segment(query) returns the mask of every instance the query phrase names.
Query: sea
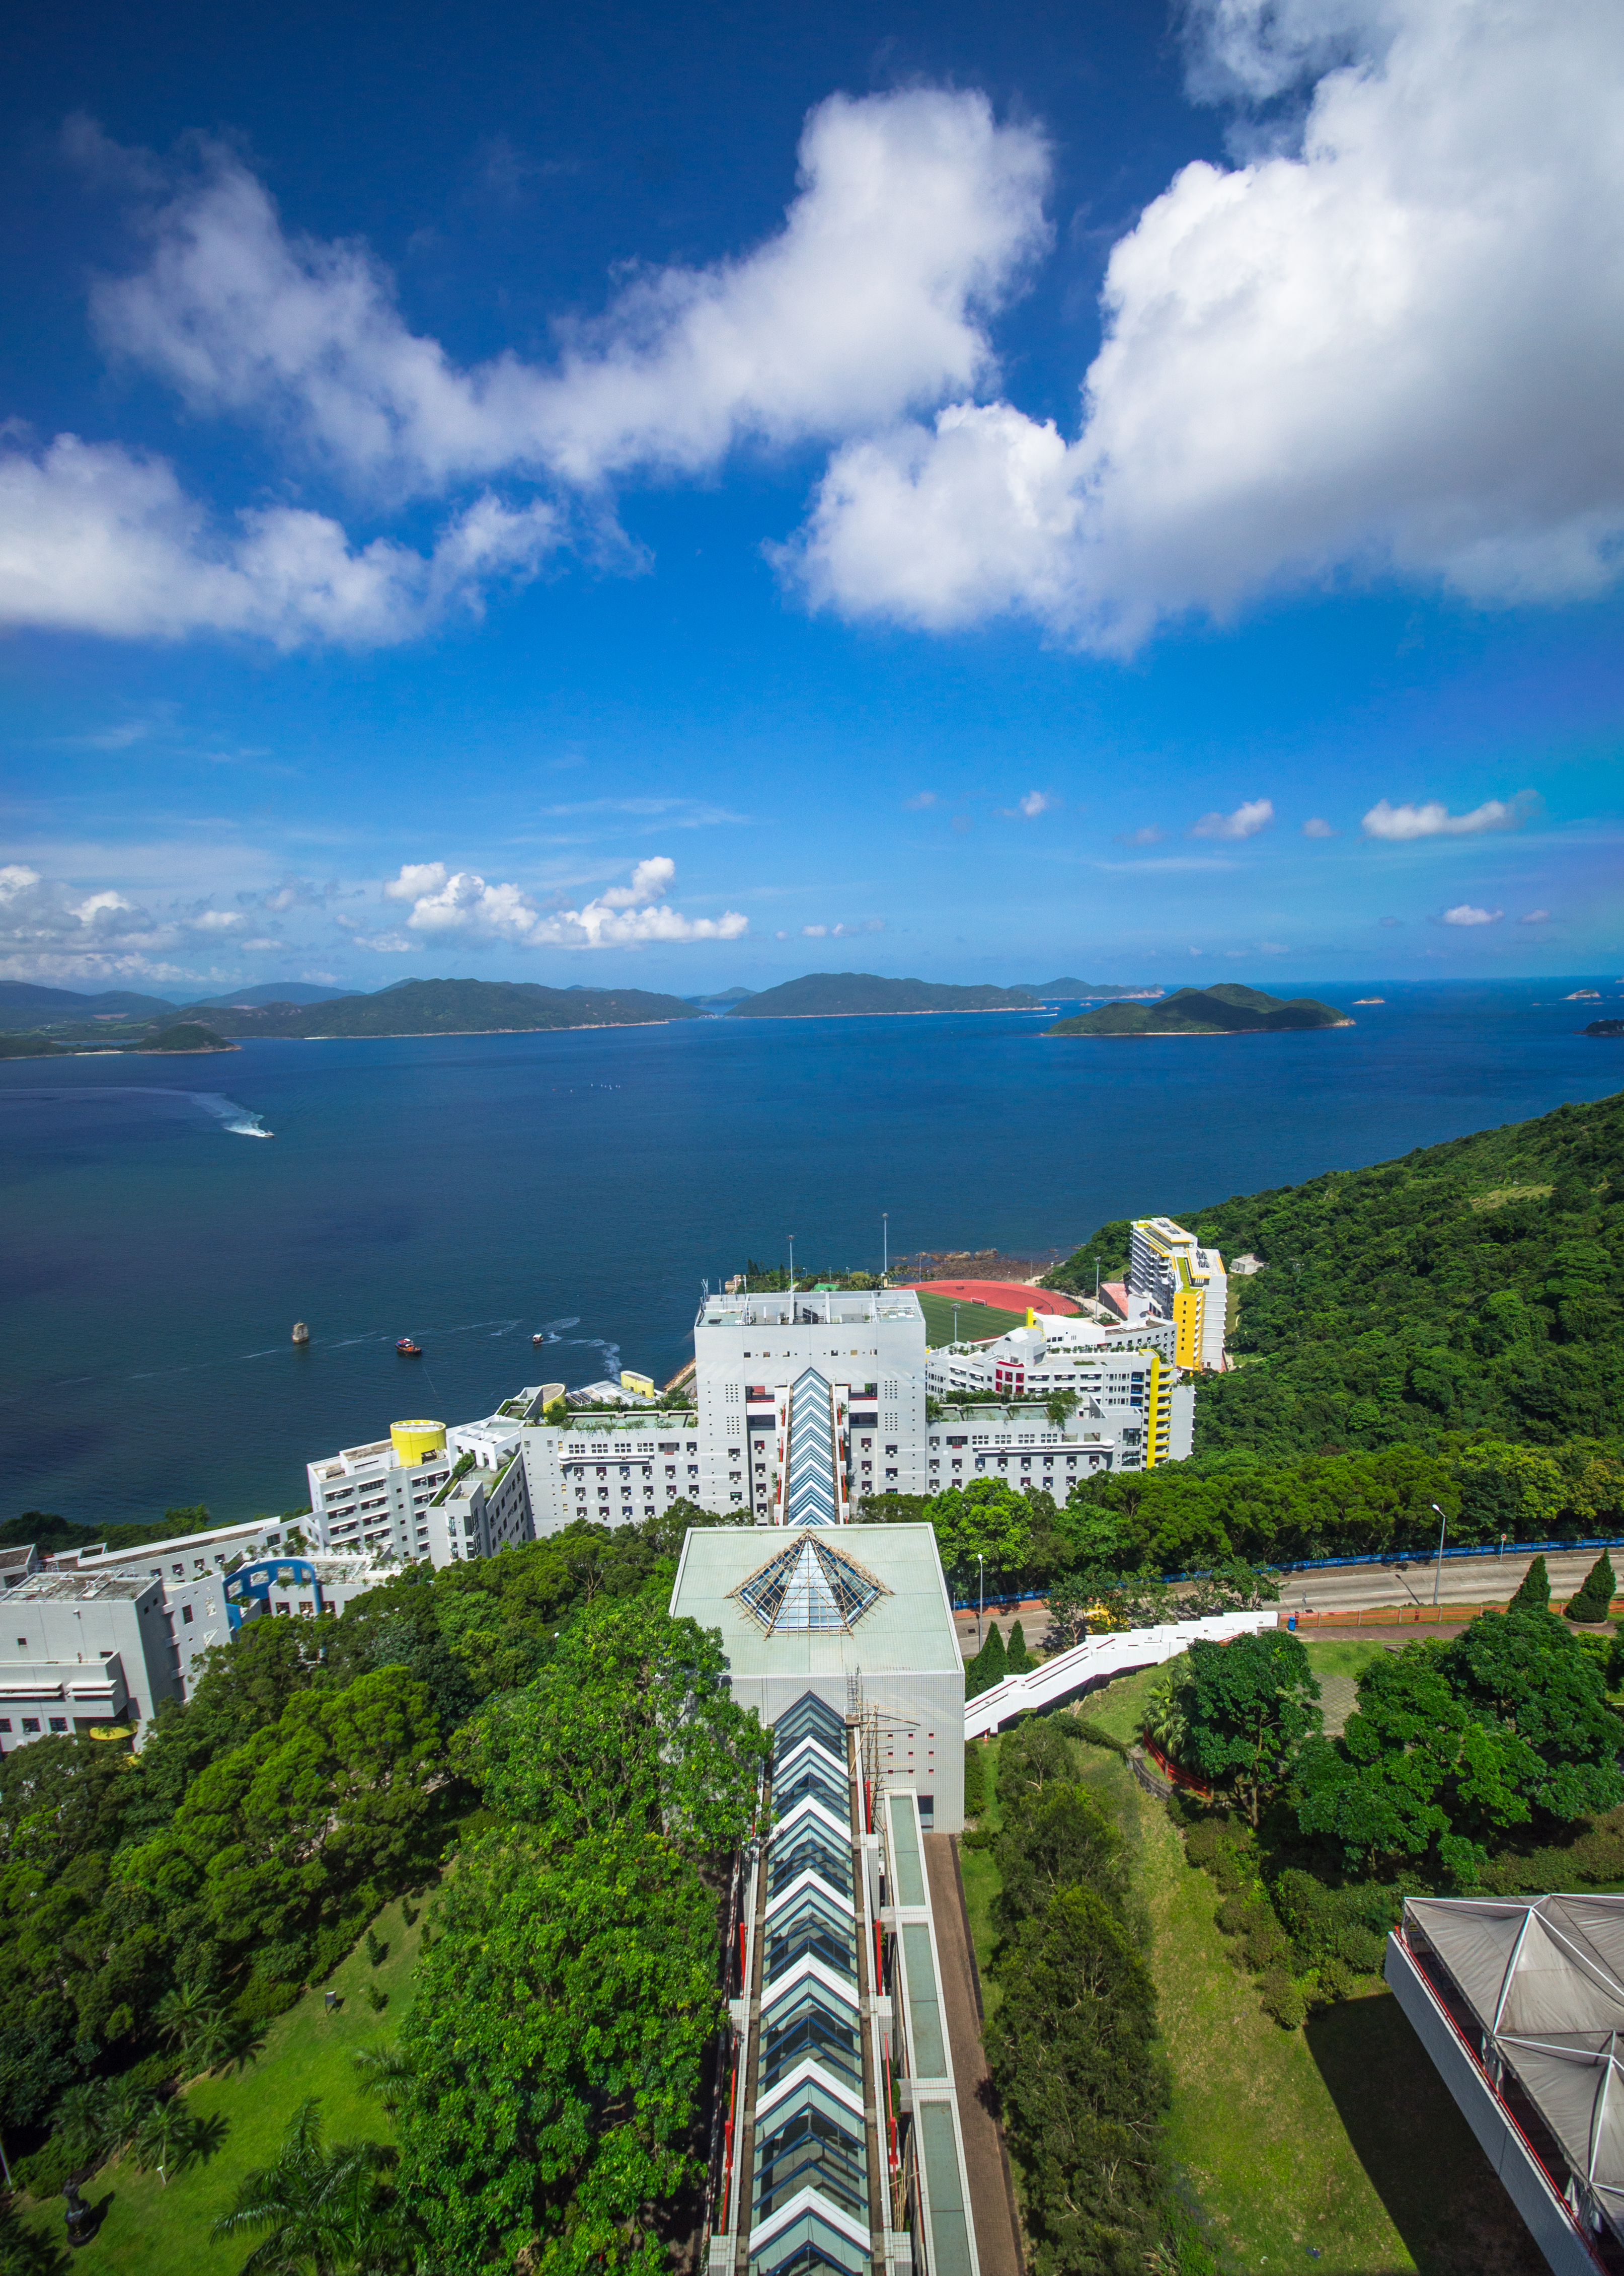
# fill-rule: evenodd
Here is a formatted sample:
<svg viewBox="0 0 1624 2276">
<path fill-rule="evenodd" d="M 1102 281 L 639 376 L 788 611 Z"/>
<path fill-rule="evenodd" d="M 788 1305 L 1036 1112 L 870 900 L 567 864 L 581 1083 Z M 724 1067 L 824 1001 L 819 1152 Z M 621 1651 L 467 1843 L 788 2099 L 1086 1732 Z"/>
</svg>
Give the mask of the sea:
<svg viewBox="0 0 1624 2276">
<path fill-rule="evenodd" d="M 701 1297 L 752 1258 L 798 1267 L 877 1270 L 884 1254 L 992 1248 L 1017 1256 L 1070 1249 L 1112 1218 L 1170 1211 L 1385 1158 L 1624 1087 L 1624 1043 L 1584 1036 L 1588 1019 L 1620 1012 L 1624 982 L 1611 975 L 1530 983 L 1271 983 L 1349 1008 L 1353 1027 L 1301 1035 L 1129 1040 L 1045 1039 L 1050 1014 L 1011 1013 L 787 1020 L 711 1018 L 648 1028 L 351 1041 L 251 1042 L 229 1056 L 0 1062 L 0 1275 L 5 1316 L 3 1517 L 43 1509 L 98 1528 L 203 1502 L 218 1522 L 306 1505 L 305 1462 L 419 1415 L 452 1422 L 487 1414 L 528 1382 L 588 1383 L 633 1366 L 664 1381 L 686 1362 Z"/>
</svg>

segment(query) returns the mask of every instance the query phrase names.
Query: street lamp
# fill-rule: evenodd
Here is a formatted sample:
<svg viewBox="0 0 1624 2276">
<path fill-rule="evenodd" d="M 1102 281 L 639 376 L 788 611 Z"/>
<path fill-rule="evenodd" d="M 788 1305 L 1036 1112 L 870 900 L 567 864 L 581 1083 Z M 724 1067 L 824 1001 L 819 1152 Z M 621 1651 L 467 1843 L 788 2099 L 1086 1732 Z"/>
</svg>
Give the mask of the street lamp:
<svg viewBox="0 0 1624 2276">
<path fill-rule="evenodd" d="M 978 1567 L 978 1654 L 983 1646 L 983 1634 L 984 1620 L 984 1553 L 976 1551 Z"/>
<path fill-rule="evenodd" d="M 793 1235 L 788 1235 L 789 1267 L 789 1294 L 793 1297 L 794 1291 Z"/>
<path fill-rule="evenodd" d="M 883 1268 L 882 1279 L 883 1285 L 888 1281 L 888 1212 L 882 1212 L 883 1239 Z"/>
<path fill-rule="evenodd" d="M 1446 1530 L 1446 1516 L 1437 1503 L 1431 1505 L 1433 1512 L 1440 1516 L 1440 1530 L 1437 1559 L 1433 1602 L 1436 1608 L 1439 1600 L 1439 1586 L 1441 1580 L 1441 1566 Z"/>
</svg>

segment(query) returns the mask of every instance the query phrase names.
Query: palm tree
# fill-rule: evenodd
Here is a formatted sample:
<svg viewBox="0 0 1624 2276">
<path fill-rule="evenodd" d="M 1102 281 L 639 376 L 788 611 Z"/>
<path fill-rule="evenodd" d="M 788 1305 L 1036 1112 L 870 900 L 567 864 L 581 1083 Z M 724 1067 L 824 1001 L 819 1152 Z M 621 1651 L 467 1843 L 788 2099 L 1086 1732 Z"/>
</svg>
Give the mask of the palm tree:
<svg viewBox="0 0 1624 2276">
<path fill-rule="evenodd" d="M 351 2058 L 366 2090 L 375 2095 L 383 2108 L 392 2113 L 400 2106 L 412 2075 L 409 2061 L 398 2046 L 388 2045 L 358 2052 Z"/>
<path fill-rule="evenodd" d="M 133 2138 L 150 2115 L 156 2100 L 152 2093 L 126 2079 L 115 2083 L 101 2108 L 104 2143 L 110 2151 L 118 2151 Z"/>
<path fill-rule="evenodd" d="M 153 2105 L 134 2136 L 133 2158 L 142 2171 L 157 2170 L 165 2188 L 171 2174 L 183 2171 L 200 2152 L 199 2128 L 179 2095 Z"/>
<path fill-rule="evenodd" d="M 105 2110 L 107 2093 L 103 2081 L 86 2080 L 69 2089 L 61 2097 L 54 2114 L 54 2128 L 62 2135 L 79 2164 L 95 2166 L 105 2153 L 108 2140 Z"/>
<path fill-rule="evenodd" d="M 371 2141 L 324 2143 L 317 2098 L 302 2102 L 289 2122 L 275 2165 L 251 2172 L 240 2185 L 234 2207 L 213 2223 L 212 2237 L 224 2241 L 256 2233 L 262 2236 L 242 2266 L 243 2276 L 337 2276 L 360 2266 L 371 2271 L 399 2259 L 403 2242 L 399 2217 L 386 2177 L 397 2161 L 396 2151 Z"/>
<path fill-rule="evenodd" d="M 1183 1675 L 1169 1671 L 1150 1687 L 1142 1729 L 1169 1761 L 1176 1762 L 1189 1734 L 1181 1696 Z"/>
<path fill-rule="evenodd" d="M 174 1985 L 157 2004 L 154 2013 L 161 2037 L 179 2048 L 198 2036 L 204 2027 L 216 2020 L 221 2011 L 216 1995 L 203 1984 L 194 1983 Z"/>
</svg>

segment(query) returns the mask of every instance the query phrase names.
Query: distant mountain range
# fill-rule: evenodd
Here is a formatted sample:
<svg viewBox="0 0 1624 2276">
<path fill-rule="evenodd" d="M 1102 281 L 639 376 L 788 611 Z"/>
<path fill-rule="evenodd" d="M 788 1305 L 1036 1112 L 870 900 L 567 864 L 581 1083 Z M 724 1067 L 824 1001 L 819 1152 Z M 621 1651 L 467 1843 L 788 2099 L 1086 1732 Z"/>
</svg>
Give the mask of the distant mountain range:
<svg viewBox="0 0 1624 2276">
<path fill-rule="evenodd" d="M 857 973 L 832 974 L 813 974 L 780 984 L 735 1004 L 726 1016 L 779 1018 L 873 1015 L 1035 1008 L 1036 998 L 1030 990 L 989 986 L 957 986 Z"/>
<path fill-rule="evenodd" d="M 1345 1027 L 1355 1024 L 1345 1013 L 1311 998 L 1281 999 L 1243 985 L 1223 982 L 1204 990 L 1184 988 L 1151 1005 L 1117 1003 L 1059 1021 L 1043 1031 L 1047 1036 L 1064 1037 L 1108 1037 L 1299 1031 Z"/>
<path fill-rule="evenodd" d="M 14 982 L 0 983 L 0 1033 L 47 1035 L 62 1042 L 118 1045 L 148 1042 L 150 1028 L 194 1018 L 225 1038 L 285 1038 L 545 1030 L 647 1023 L 712 1016 L 802 1018 L 1039 1009 L 1043 1002 L 1152 997 L 1156 990 L 1065 978 L 1029 986 L 957 985 L 860 973 L 817 973 L 757 992 L 740 987 L 687 998 L 654 991 L 463 979 L 403 980 L 375 992 L 349 992 L 303 982 L 266 982 L 178 1005 L 172 998 L 123 990 L 92 993 Z"/>
<path fill-rule="evenodd" d="M 353 990 L 296 982 L 262 983 L 215 997 L 194 999 L 188 1008 L 261 1006 L 274 1004 L 289 1004 L 301 1006 L 343 999 L 356 993 Z"/>
<path fill-rule="evenodd" d="M 1165 992 L 1157 987 L 1138 984 L 1098 983 L 1067 976 L 1040 983 L 1017 983 L 1017 987 L 1039 998 L 1077 1000 L 1126 998 L 1153 999 Z"/>
</svg>

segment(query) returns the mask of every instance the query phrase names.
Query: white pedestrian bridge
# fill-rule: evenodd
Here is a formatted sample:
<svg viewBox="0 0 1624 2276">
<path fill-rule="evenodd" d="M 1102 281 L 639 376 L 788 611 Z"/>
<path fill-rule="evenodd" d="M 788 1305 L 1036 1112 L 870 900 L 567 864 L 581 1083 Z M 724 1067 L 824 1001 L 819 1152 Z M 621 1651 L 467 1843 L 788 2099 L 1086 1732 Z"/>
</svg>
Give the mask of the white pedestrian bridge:
<svg viewBox="0 0 1624 2276">
<path fill-rule="evenodd" d="M 1172 1624 L 1095 1636 L 1024 1673 L 1016 1674 L 966 1703 L 965 1732 L 967 1741 L 997 1732 L 1003 1723 L 1022 1712 L 1050 1706 L 1095 1683 L 1137 1667 L 1173 1659 L 1198 1640 L 1226 1643 L 1241 1635 L 1275 1629 L 1279 1620 L 1273 1606 L 1253 1611 L 1232 1612 Z"/>
</svg>

